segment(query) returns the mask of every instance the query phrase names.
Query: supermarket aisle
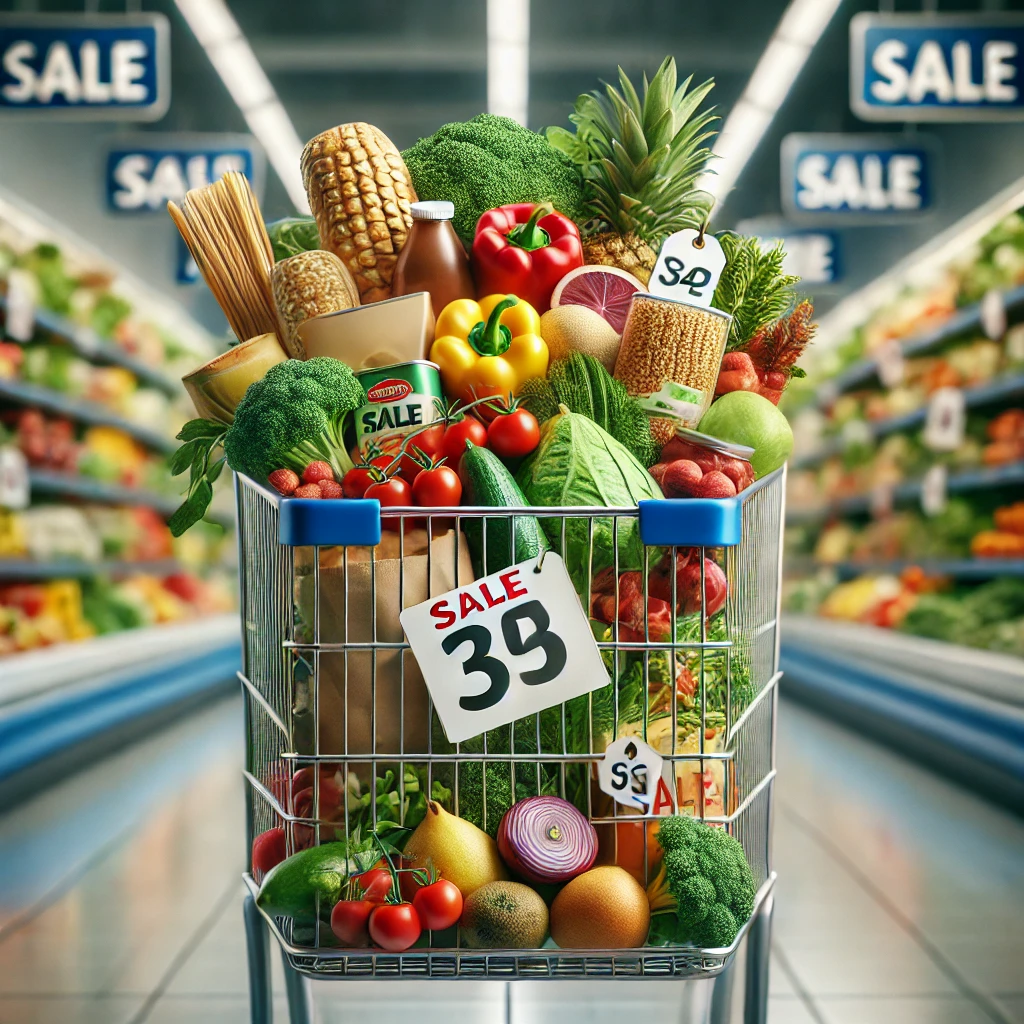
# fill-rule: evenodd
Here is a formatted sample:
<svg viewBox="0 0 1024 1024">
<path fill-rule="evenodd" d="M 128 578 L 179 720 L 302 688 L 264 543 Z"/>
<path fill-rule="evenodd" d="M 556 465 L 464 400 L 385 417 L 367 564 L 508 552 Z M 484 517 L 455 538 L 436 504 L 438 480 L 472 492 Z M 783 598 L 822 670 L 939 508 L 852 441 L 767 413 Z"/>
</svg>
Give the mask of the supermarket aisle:
<svg viewBox="0 0 1024 1024">
<path fill-rule="evenodd" d="M 241 1024 L 248 1021 L 239 875 L 243 865 L 240 711 L 233 699 L 222 703 L 43 794 L 0 819 L 0 1024 L 167 1024 L 182 1021 Z M 780 731 L 780 776 L 776 844 L 779 874 L 770 1024 L 971 1024 L 1024 1021 L 1024 981 L 1017 966 L 1024 955 L 1024 824 L 795 706 L 784 705 Z M 514 1024 L 602 1024 L 629 1016 L 659 1022 L 690 1021 L 707 993 L 671 984 L 538 984 L 514 987 Z M 421 985 L 362 985 L 317 987 L 316 1000 L 321 1024 L 354 1022 L 495 1022 L 505 1018 L 503 985 L 432 984 L 428 996 Z"/>
</svg>

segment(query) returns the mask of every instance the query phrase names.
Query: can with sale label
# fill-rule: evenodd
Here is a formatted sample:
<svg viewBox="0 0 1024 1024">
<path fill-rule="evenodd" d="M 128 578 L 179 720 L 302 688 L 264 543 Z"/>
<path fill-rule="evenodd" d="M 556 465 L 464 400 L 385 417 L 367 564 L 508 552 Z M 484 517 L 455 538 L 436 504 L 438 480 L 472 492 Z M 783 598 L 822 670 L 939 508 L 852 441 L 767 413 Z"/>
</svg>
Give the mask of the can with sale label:
<svg viewBox="0 0 1024 1024">
<path fill-rule="evenodd" d="M 359 409 L 356 416 L 356 440 L 360 452 L 365 455 L 372 444 L 386 454 L 397 454 L 406 435 L 442 417 L 444 401 L 438 364 L 422 360 L 401 363 L 355 371 L 355 376 L 367 391 L 368 403 Z"/>
</svg>

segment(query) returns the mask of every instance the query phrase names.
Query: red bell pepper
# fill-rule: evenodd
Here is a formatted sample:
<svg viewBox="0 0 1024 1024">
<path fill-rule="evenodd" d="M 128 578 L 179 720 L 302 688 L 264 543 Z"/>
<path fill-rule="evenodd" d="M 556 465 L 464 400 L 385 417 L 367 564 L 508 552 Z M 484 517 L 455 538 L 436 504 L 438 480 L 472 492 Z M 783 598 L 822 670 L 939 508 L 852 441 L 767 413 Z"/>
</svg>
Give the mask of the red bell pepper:
<svg viewBox="0 0 1024 1024">
<path fill-rule="evenodd" d="M 551 204 L 520 203 L 502 206 L 485 212 L 477 223 L 472 250 L 472 263 L 479 294 L 485 296 L 497 293 L 514 294 L 528 302 L 539 314 L 549 309 L 552 291 L 564 275 L 584 263 L 579 229 L 570 218 L 554 210 Z"/>
</svg>

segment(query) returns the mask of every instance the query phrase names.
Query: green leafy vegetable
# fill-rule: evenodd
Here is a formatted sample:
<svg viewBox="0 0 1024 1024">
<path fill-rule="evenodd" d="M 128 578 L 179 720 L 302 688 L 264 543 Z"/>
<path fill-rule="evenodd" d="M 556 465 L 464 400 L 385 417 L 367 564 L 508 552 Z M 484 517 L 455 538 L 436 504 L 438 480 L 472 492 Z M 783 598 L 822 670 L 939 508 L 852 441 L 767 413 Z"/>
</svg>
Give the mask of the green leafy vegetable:
<svg viewBox="0 0 1024 1024">
<path fill-rule="evenodd" d="M 543 422 L 558 414 L 560 405 L 565 405 L 570 411 L 587 416 L 622 444 L 645 466 L 652 465 L 658 458 L 659 450 L 651 435 L 649 419 L 637 400 L 631 397 L 622 383 L 611 376 L 598 359 L 583 353 L 573 353 L 569 358 L 553 362 L 546 378 L 534 378 L 524 382 L 521 392 L 539 422 Z"/>
<path fill-rule="evenodd" d="M 203 419 L 194 419 L 187 422 L 176 436 L 184 443 L 169 457 L 168 467 L 172 476 L 182 475 L 187 468 L 190 472 L 189 487 L 183 502 L 167 521 L 172 536 L 179 537 L 205 516 L 213 497 L 213 484 L 222 472 L 225 462 L 225 457 L 213 458 L 215 451 L 224 445 L 227 426 L 221 422 Z"/>
<path fill-rule="evenodd" d="M 305 251 L 320 249 L 321 244 L 315 219 L 311 216 L 282 218 L 267 225 L 267 232 L 272 244 L 275 262 Z"/>
</svg>

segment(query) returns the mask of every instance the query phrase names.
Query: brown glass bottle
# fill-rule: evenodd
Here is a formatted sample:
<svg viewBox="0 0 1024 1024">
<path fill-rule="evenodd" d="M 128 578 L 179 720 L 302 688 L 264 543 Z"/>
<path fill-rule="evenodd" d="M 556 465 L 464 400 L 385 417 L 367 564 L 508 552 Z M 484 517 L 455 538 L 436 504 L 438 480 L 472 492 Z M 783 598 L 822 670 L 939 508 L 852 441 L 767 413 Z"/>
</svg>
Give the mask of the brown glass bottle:
<svg viewBox="0 0 1024 1024">
<path fill-rule="evenodd" d="M 392 285 L 392 295 L 398 296 L 424 291 L 429 292 L 435 317 L 439 315 L 446 305 L 455 299 L 476 297 L 468 259 L 462 245 L 451 224 L 454 213 L 454 204 L 443 201 L 414 202 L 411 207 L 413 225 L 396 263 Z"/>
</svg>

